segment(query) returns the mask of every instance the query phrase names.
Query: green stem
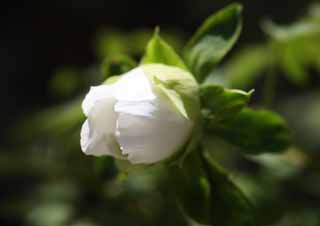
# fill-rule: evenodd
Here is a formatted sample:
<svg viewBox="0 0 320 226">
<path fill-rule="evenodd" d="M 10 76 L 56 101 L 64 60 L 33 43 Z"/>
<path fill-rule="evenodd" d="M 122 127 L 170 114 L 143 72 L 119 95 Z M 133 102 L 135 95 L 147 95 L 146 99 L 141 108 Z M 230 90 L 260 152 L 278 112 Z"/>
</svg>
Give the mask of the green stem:
<svg viewBox="0 0 320 226">
<path fill-rule="evenodd" d="M 269 69 L 264 83 L 263 100 L 263 105 L 265 108 L 269 108 L 271 109 L 274 103 L 275 98 L 276 96 L 277 78 L 275 69 L 275 65 L 272 58 L 271 60 L 270 58 Z M 271 51 L 274 51 L 272 47 L 272 46 L 270 47 Z M 273 55 L 275 54 L 270 54 Z"/>
</svg>

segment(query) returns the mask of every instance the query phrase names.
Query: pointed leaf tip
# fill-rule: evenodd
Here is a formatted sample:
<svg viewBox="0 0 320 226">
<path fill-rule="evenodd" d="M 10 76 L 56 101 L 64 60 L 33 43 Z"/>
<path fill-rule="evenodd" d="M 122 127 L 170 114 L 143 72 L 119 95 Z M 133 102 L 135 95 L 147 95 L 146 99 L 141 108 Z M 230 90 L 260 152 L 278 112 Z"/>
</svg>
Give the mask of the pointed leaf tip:
<svg viewBox="0 0 320 226">
<path fill-rule="evenodd" d="M 153 36 L 147 45 L 145 54 L 141 60 L 141 64 L 164 64 L 164 65 L 180 67 L 181 69 L 188 70 L 183 61 L 173 48 L 160 37 L 159 32 L 160 31 L 159 27 L 156 27 Z"/>
<path fill-rule="evenodd" d="M 207 75 L 211 72 L 215 65 L 219 63 L 222 59 L 231 49 L 239 37 L 242 27 L 242 20 L 241 15 L 242 9 L 242 5 L 238 3 L 234 3 L 215 13 L 206 19 L 193 36 L 188 43 L 185 49 L 185 57 L 188 65 L 192 70 L 195 75 L 200 82 L 204 80 Z"/>
<path fill-rule="evenodd" d="M 154 30 L 154 36 L 159 36 L 160 32 L 160 26 L 156 26 Z"/>
</svg>

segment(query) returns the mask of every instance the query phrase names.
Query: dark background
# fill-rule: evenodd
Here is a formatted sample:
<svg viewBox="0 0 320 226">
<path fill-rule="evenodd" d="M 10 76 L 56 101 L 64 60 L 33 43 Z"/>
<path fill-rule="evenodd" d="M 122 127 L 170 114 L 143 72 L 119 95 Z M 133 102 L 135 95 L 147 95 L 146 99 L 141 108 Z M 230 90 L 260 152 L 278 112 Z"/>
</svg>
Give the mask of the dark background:
<svg viewBox="0 0 320 226">
<path fill-rule="evenodd" d="M 0 58 L 2 86 L 0 93 L 3 101 L 1 114 L 5 125 L 10 122 L 13 116 L 18 116 L 28 111 L 51 103 L 50 96 L 47 91 L 47 83 L 54 70 L 59 66 L 67 65 L 76 66 L 86 66 L 96 61 L 93 46 L 95 36 L 100 27 L 114 27 L 126 30 L 137 28 L 152 28 L 159 24 L 162 28 L 169 28 L 178 29 L 190 35 L 194 30 L 209 14 L 233 1 L 191 0 L 180 1 L 174 0 L 148 1 L 129 1 L 119 0 L 115 1 L 97 0 L 56 0 L 54 1 L 27 1 L 19 4 L 13 1 L 1 4 L 1 13 Z M 266 1 L 260 0 L 254 1 L 249 0 L 240 2 L 244 4 L 244 28 L 238 47 L 245 43 L 255 42 L 265 39 L 259 26 L 262 18 L 271 18 L 277 22 L 284 23 L 289 22 L 302 14 L 311 1 L 292 0 L 286 1 L 270 0 Z"/>
</svg>

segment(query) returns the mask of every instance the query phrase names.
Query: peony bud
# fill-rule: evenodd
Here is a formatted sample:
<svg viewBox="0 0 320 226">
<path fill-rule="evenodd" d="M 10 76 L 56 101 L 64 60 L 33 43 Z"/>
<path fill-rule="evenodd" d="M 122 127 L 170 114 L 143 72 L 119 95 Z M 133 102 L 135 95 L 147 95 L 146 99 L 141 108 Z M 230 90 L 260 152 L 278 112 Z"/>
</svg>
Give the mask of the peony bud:
<svg viewBox="0 0 320 226">
<path fill-rule="evenodd" d="M 140 66 L 124 74 L 110 84 L 106 83 L 99 86 L 91 87 L 82 104 L 83 111 L 87 118 L 82 127 L 81 134 L 81 147 L 84 153 L 90 155 L 99 156 L 110 155 L 116 158 L 128 160 L 131 164 L 152 164 L 169 158 L 175 155 L 189 140 L 197 119 L 199 111 L 198 94 L 198 89 L 197 84 L 190 73 L 179 68 L 175 67 L 158 64 L 149 64 Z"/>
</svg>

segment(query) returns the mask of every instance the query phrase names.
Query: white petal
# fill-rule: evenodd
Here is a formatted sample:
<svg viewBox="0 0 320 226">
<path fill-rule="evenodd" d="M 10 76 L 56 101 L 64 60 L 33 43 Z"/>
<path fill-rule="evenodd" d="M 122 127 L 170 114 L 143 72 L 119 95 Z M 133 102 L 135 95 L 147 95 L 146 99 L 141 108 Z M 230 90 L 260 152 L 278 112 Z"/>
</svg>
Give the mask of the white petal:
<svg viewBox="0 0 320 226">
<path fill-rule="evenodd" d="M 152 85 L 148 78 L 145 74 L 141 68 L 136 68 L 121 76 L 121 78 L 117 81 L 115 85 L 116 87 L 115 95 L 117 100 L 128 101 L 143 101 L 155 99 L 155 96 L 152 90 Z"/>
<path fill-rule="evenodd" d="M 102 155 L 104 149 L 104 144 L 103 140 L 99 138 L 99 136 L 95 133 L 94 132 L 92 128 L 90 129 L 89 123 L 88 120 L 86 120 L 82 127 L 81 132 L 81 138 L 80 142 L 81 144 L 81 148 L 83 151 L 85 153 L 89 155 L 95 155 L 97 156 Z"/>
<path fill-rule="evenodd" d="M 154 111 L 155 112 L 157 110 L 155 105 L 153 101 L 146 101 L 136 102 L 122 101 L 118 101 L 115 105 L 115 109 L 114 107 L 115 112 L 121 113 L 125 113 L 134 115 L 141 116 L 152 117 Z"/>
<path fill-rule="evenodd" d="M 82 103 L 82 108 L 85 115 L 88 116 L 89 114 L 89 113 L 97 101 L 107 98 L 113 97 L 114 90 L 114 86 L 112 85 L 102 85 L 98 86 L 92 86 L 89 91 L 84 100 Z"/>
<path fill-rule="evenodd" d="M 81 148 L 85 153 L 87 149 L 90 144 L 90 132 L 88 120 L 86 120 L 83 124 L 82 126 L 80 135 L 81 139 L 80 140 Z"/>
<path fill-rule="evenodd" d="M 113 109 L 115 101 L 115 98 L 106 98 L 102 100 L 96 101 L 89 114 L 88 119 L 84 124 L 82 128 L 81 135 L 81 145 L 82 149 L 86 154 L 98 156 L 105 155 L 111 155 L 115 157 L 122 157 L 119 152 L 119 148 L 115 138 L 114 131 L 115 133 L 116 125 L 117 113 L 115 113 Z"/>
<path fill-rule="evenodd" d="M 171 156 L 185 143 L 189 136 L 192 128 L 192 123 L 176 112 L 173 107 L 168 102 L 158 99 L 147 103 L 136 102 L 136 107 L 141 109 L 141 105 L 148 110 L 148 114 L 143 115 L 139 114 L 135 115 L 133 111 L 124 111 L 119 113 L 116 136 L 121 148 L 123 154 L 128 155 L 128 159 L 132 164 L 140 163 L 144 163 L 148 164 L 157 162 L 165 159 Z M 133 109 L 133 103 L 128 107 Z"/>
</svg>

